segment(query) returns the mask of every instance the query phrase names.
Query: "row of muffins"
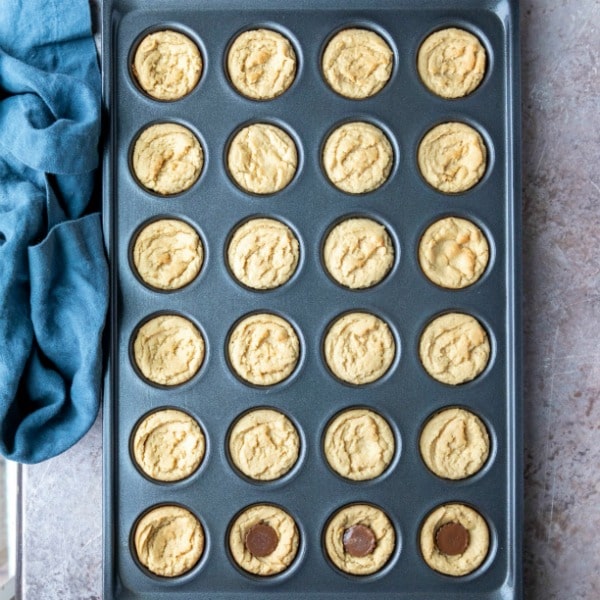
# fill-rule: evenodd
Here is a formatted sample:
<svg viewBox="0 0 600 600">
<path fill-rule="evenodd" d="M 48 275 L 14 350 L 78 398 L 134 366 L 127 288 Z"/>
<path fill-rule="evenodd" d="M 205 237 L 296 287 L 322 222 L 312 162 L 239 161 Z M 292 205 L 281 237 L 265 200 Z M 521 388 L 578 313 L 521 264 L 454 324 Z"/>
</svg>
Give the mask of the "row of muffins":
<svg viewBox="0 0 600 600">
<path fill-rule="evenodd" d="M 264 217 L 249 218 L 236 227 L 228 239 L 226 253 L 228 269 L 238 282 L 253 290 L 273 290 L 283 285 L 292 278 L 299 264 L 300 246 L 297 237 L 290 227 L 276 219 Z M 338 284 L 353 290 L 370 288 L 381 282 L 393 267 L 396 253 L 393 240 L 386 227 L 372 218 L 362 217 L 350 217 L 341 220 L 328 231 L 323 242 L 322 261 L 327 272 Z M 161 218 L 144 225 L 136 234 L 132 247 L 132 261 L 136 272 L 142 281 L 152 288 L 165 291 L 174 291 L 186 286 L 197 277 L 203 266 L 204 248 L 199 235 L 191 225 L 178 219 Z M 443 288 L 462 289 L 476 283 L 486 270 L 489 259 L 489 246 L 486 236 L 477 225 L 466 219 L 454 216 L 437 220 L 425 230 L 419 242 L 418 256 L 420 267 L 428 279 Z"/>
<path fill-rule="evenodd" d="M 395 161 L 394 150 L 389 138 L 382 128 L 368 121 L 353 121 L 341 124 L 328 134 L 322 149 L 322 165 L 329 182 L 338 189 L 348 194 L 359 195 L 377 190 L 389 179 Z M 169 196 L 186 191 L 200 178 L 204 164 L 204 151 L 198 138 L 190 129 L 179 123 L 163 122 L 149 125 L 137 137 L 133 145 L 131 164 L 136 180 L 146 190 L 164 196 Z M 286 188 L 295 177 L 298 167 L 298 148 L 292 136 L 280 126 L 266 122 L 257 122 L 244 126 L 236 132 L 227 144 L 226 160 L 229 176 L 238 187 L 248 193 L 258 195 L 276 194 Z M 428 184 L 442 193 L 453 194 L 464 192 L 474 187 L 485 175 L 488 159 L 488 150 L 482 135 L 472 126 L 462 122 L 452 121 L 436 125 L 425 134 L 418 146 L 417 160 L 420 173 Z"/>
<path fill-rule="evenodd" d="M 186 412 L 172 408 L 156 409 L 141 419 L 132 432 L 131 443 L 132 457 L 140 471 L 150 479 L 160 482 L 179 482 L 189 477 L 197 471 L 204 460 L 207 446 L 205 434 L 196 420 Z M 226 442 L 229 460 L 235 469 L 243 476 L 253 481 L 272 482 L 285 476 L 297 465 L 301 455 L 301 438 L 296 426 L 289 417 L 276 409 L 262 407 L 249 410 L 237 418 L 229 429 Z M 333 417 L 325 427 L 322 442 L 323 453 L 330 468 L 341 477 L 356 482 L 376 479 L 388 470 L 398 453 L 396 437 L 388 421 L 376 411 L 362 407 L 351 407 L 343 410 Z M 435 476 L 452 480 L 466 479 L 478 473 L 486 464 L 490 455 L 490 437 L 483 421 L 471 411 L 458 407 L 448 407 L 438 411 L 426 420 L 419 437 L 419 450 L 424 463 Z"/>
<path fill-rule="evenodd" d="M 326 82 L 333 91 L 346 98 L 357 100 L 373 97 L 384 88 L 391 77 L 394 63 L 394 53 L 389 43 L 375 31 L 362 28 L 347 28 L 336 33 L 327 43 L 321 59 L 321 71 Z M 274 29 L 261 28 L 245 31 L 238 35 L 228 47 L 226 62 L 227 75 L 235 90 L 243 96 L 255 100 L 271 100 L 284 94 L 294 82 L 297 71 L 297 55 L 289 39 Z M 134 51 L 131 69 L 137 85 L 151 98 L 163 101 L 173 101 L 185 97 L 196 87 L 202 75 L 203 61 L 200 50 L 191 38 L 180 32 L 172 30 L 154 31 L 145 36 Z M 452 27 L 436 31 L 427 37 L 418 49 L 417 68 L 421 80 L 428 90 L 443 98 L 452 99 L 467 96 L 480 86 L 486 72 L 487 60 L 485 48 L 475 35 L 465 30 Z"/>
<path fill-rule="evenodd" d="M 264 388 L 287 380 L 295 371 L 299 363 L 301 350 L 300 338 L 294 326 L 281 316 L 270 312 L 255 312 L 242 317 L 229 332 L 226 345 L 227 360 L 232 371 L 243 383 Z M 341 314 L 325 330 L 322 343 L 323 356 L 330 373 L 341 382 L 355 386 L 361 386 L 375 382 L 385 376 L 391 368 L 398 354 L 397 343 L 388 322 L 372 313 L 355 311 Z M 133 361 L 140 376 L 151 384 L 170 387 L 182 384 L 193 378 L 203 365 L 205 356 L 205 339 L 197 326 L 190 320 L 178 314 L 163 313 L 150 317 L 139 326 L 133 335 L 131 347 Z M 490 340 L 486 330 L 474 316 L 460 312 L 448 312 L 438 316 L 428 323 L 421 334 L 419 344 L 419 358 L 424 369 L 433 379 L 451 386 L 457 386 L 476 379 L 487 367 L 491 354 Z"/>
<path fill-rule="evenodd" d="M 327 558 L 339 570 L 350 575 L 361 576 L 371 575 L 383 570 L 399 547 L 398 533 L 388 514 L 376 505 L 364 503 L 355 503 L 340 507 L 327 521 L 322 532 L 322 543 Z M 234 516 L 228 527 L 227 544 L 230 556 L 236 565 L 245 572 L 260 577 L 270 577 L 286 571 L 296 560 L 300 547 L 300 532 L 295 520 L 285 508 L 268 503 L 250 505 Z M 190 571 L 199 563 L 205 552 L 205 530 L 197 516 L 189 509 L 180 505 L 165 504 L 152 507 L 137 520 L 132 531 L 132 548 L 139 563 L 150 572 L 161 577 L 170 578 L 181 576 Z M 419 544 L 422 556 L 428 566 L 438 572 L 456 577 L 467 575 L 480 567 L 488 555 L 490 546 L 489 526 L 483 516 L 472 507 L 461 503 L 448 503 L 437 507 L 420 523 Z"/>
</svg>

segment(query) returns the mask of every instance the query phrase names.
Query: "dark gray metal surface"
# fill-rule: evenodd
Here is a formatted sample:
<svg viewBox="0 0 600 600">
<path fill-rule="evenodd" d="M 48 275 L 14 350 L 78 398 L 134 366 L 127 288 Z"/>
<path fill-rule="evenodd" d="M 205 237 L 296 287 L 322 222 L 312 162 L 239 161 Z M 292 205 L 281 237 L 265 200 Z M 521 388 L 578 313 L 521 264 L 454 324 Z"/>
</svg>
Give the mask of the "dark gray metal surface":
<svg viewBox="0 0 600 600">
<path fill-rule="evenodd" d="M 520 598 L 521 565 L 520 282 L 520 184 L 517 2 L 456 0 L 451 3 L 399 0 L 376 3 L 354 0 L 340 5 L 332 1 L 174 1 L 170 3 L 118 0 L 105 3 L 103 53 L 107 135 L 104 189 L 105 229 L 112 267 L 112 357 L 105 399 L 105 598 L 244 598 L 269 596 L 295 598 L 499 599 Z M 237 415 L 251 407 L 268 405 L 285 411 L 298 423 L 305 447 L 301 465 L 285 481 L 251 485 L 233 472 L 226 458 L 226 431 Z M 132 427 L 147 411 L 166 405 L 182 407 L 196 417 L 207 433 L 208 451 L 203 467 L 187 481 L 166 486 L 149 482 L 135 469 L 128 451 Z M 238 222 L 254 214 L 274 216 L 290 224 L 299 236 L 302 258 L 297 276 L 279 290 L 259 294 L 242 288 L 229 276 L 224 259 L 225 239 Z M 225 348 L 228 331 L 242 315 L 257 310 L 277 311 L 291 321 L 299 332 L 302 348 L 301 363 L 287 382 L 266 390 L 247 387 L 234 377 L 227 365 Z M 177 293 L 154 292 L 141 285 L 129 267 L 130 240 L 141 223 L 161 215 L 179 216 L 194 224 L 204 240 L 206 261 L 198 280 Z M 398 436 L 399 457 L 381 479 L 359 484 L 344 481 L 330 473 L 320 447 L 324 425 L 343 407 L 367 405 L 388 418 Z M 182 313 L 201 326 L 208 352 L 199 375 L 171 391 L 150 386 L 138 377 L 129 358 L 130 339 L 139 322 L 159 311 Z M 152 577 L 137 566 L 130 550 L 130 532 L 138 516 L 155 503 L 182 503 L 201 518 L 209 542 L 198 568 L 175 581 Z M 330 281 L 321 264 L 320 245 L 329 226 L 343 215 L 359 213 L 384 222 L 395 237 L 397 258 L 393 271 L 380 286 L 359 293 L 343 289 Z M 320 357 L 325 328 L 339 313 L 360 308 L 383 317 L 391 327 L 399 350 L 395 364 L 381 381 L 359 388 L 343 385 L 330 375 Z M 199 180 L 189 191 L 172 198 L 160 198 L 139 188 L 129 170 L 130 147 L 142 127 L 157 121 L 179 121 L 197 133 L 205 152 L 205 167 Z M 226 529 L 239 509 L 256 502 L 280 503 L 295 517 L 302 535 L 301 551 L 293 566 L 281 576 L 259 579 L 241 574 L 227 556 Z M 343 575 L 328 564 L 321 547 L 322 529 L 330 514 L 343 505 L 357 500 L 381 505 L 396 526 L 398 545 L 390 563 L 380 574 L 360 578 Z M 256 197 L 241 192 L 228 178 L 223 158 L 228 139 L 242 124 L 252 121 L 277 122 L 296 137 L 300 158 L 299 172 L 289 187 L 274 196 Z M 293 87 L 277 100 L 257 103 L 240 97 L 230 86 L 223 68 L 224 49 L 237 31 L 256 26 L 276 27 L 293 41 L 299 58 L 299 71 Z M 378 96 L 359 102 L 339 98 L 323 82 L 319 67 L 323 44 L 333 30 L 356 24 L 383 32 L 394 49 L 396 61 L 391 81 Z M 132 82 L 128 67 L 130 48 L 144 31 L 171 26 L 190 34 L 199 43 L 205 64 L 201 82 L 193 93 L 178 102 L 160 103 L 143 96 Z M 342 120 L 372 121 L 385 129 L 396 151 L 395 167 L 387 183 L 373 193 L 351 197 L 333 188 L 322 172 L 319 153 L 327 133 Z M 477 572 L 462 578 L 450 578 L 430 571 L 418 552 L 419 523 L 437 504 L 458 500 L 475 506 L 487 520 L 493 537 L 488 558 Z M 428 415 L 451 404 L 469 407 L 486 421 L 494 448 L 484 471 L 460 483 L 436 479 L 424 466 L 418 452 L 418 434 Z M 453 309 L 473 314 L 485 325 L 492 343 L 492 358 L 484 374 L 471 383 L 452 388 L 430 379 L 419 363 L 417 348 L 421 330 L 433 316 Z M 491 243 L 491 264 L 480 282 L 462 291 L 441 290 L 428 281 L 418 267 L 415 248 L 427 225 L 446 215 L 464 216 L 481 225 Z M 483 134 L 491 154 L 485 179 L 465 194 L 446 196 L 431 189 L 420 177 L 416 163 L 416 146 L 429 127 L 451 119 L 471 123 Z M 430 31 L 454 24 L 474 31 L 486 45 L 490 60 L 487 77 L 475 94 L 452 102 L 432 96 L 420 82 L 415 67 L 417 46 Z"/>
</svg>

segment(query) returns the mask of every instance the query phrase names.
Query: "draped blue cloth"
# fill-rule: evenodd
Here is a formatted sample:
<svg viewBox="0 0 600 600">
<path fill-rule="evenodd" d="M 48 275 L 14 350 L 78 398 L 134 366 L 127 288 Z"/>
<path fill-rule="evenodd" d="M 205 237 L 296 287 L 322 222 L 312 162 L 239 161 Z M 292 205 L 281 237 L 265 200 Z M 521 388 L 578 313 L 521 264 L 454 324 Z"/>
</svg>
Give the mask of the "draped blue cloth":
<svg viewBox="0 0 600 600">
<path fill-rule="evenodd" d="M 107 310 L 108 278 L 99 214 L 89 212 L 98 161 L 101 91 L 99 70 L 91 30 L 89 0 L 0 0 L 0 453 L 9 459 L 25 463 L 36 463 L 61 453 L 81 438 L 93 424 L 99 408 L 102 361 L 102 333 Z"/>
</svg>

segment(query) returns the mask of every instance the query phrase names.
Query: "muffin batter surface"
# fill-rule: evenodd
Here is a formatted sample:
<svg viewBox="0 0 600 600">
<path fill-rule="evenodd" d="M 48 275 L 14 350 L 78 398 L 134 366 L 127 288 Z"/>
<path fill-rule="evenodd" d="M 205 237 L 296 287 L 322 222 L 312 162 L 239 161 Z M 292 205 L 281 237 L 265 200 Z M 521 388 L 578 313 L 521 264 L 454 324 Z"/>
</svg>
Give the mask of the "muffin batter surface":
<svg viewBox="0 0 600 600">
<path fill-rule="evenodd" d="M 262 123 L 256 123 L 245 127 L 236 134 L 231 143 L 228 153 L 228 169 L 235 182 L 243 189 L 251 193 L 262 195 L 275 193 L 285 188 L 293 178 L 296 172 L 298 161 L 297 150 L 294 142 L 290 136 L 280 128 L 270 124 Z"/>
<path fill-rule="evenodd" d="M 136 364 L 143 376 L 150 381 L 161 385 L 170 386 L 183 383 L 195 375 L 204 361 L 205 347 L 203 337 L 195 326 L 189 320 L 177 315 L 160 315 L 149 320 L 139 328 L 134 343 L 134 356 Z"/>
<path fill-rule="evenodd" d="M 456 503 L 441 506 L 434 510 L 425 520 L 422 526 L 420 536 L 420 545 L 423 558 L 432 569 L 451 576 L 463 576 L 477 569 L 484 562 L 489 550 L 489 529 L 484 519 L 478 512 L 467 506 Z M 448 540 L 449 534 L 440 530 L 451 523 L 458 525 L 453 533 L 456 540 Z"/>
<path fill-rule="evenodd" d="M 264 386 L 276 384 L 284 380 L 293 372 L 299 359 L 300 347 L 298 337 L 292 326 L 285 319 L 270 313 L 262 313 L 250 315 L 237 324 L 230 336 L 228 344 L 229 357 L 231 365 L 236 373 L 244 380 L 255 385 Z"/>
<path fill-rule="evenodd" d="M 419 263 L 425 275 L 436 284 L 449 289 L 461 289 L 474 283 L 481 277 L 487 266 L 489 258 L 489 247 L 486 237 L 478 227 L 470 221 L 456 217 L 447 217 L 434 223 L 426 230 L 419 244 Z"/>
<path fill-rule="evenodd" d="M 434 473 L 440 477 L 454 480 L 463 479 L 477 473 L 485 464 L 489 456 L 490 442 L 488 433 L 484 424 L 476 415 L 466 410 L 458 408 L 451 408 L 442 411 L 432 417 L 426 424 L 421 434 L 420 441 L 420 449 L 421 455 L 428 468 Z"/>
<path fill-rule="evenodd" d="M 447 313 L 433 320 L 425 329 L 422 334 L 420 344 L 420 359 L 427 372 L 435 379 L 446 384 L 457 385 L 471 380 L 477 377 L 486 367 L 490 356 L 490 345 L 486 331 L 474 317 L 461 313 Z"/>
<path fill-rule="evenodd" d="M 396 539 L 394 527 L 385 513 L 372 505 L 362 504 L 354 504 L 342 508 L 333 517 L 327 525 L 324 536 L 327 555 L 336 567 L 345 572 L 355 575 L 368 575 L 376 572 L 385 566 L 394 550 Z"/>
</svg>

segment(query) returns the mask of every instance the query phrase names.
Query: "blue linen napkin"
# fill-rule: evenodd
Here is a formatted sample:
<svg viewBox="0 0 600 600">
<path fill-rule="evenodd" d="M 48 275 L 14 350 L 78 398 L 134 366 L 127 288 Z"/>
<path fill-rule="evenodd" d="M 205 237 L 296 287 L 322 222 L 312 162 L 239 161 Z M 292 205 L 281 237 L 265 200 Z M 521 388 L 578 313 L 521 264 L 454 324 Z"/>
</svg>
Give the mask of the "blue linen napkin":
<svg viewBox="0 0 600 600">
<path fill-rule="evenodd" d="M 89 0 L 2 0 L 0 10 L 0 453 L 10 459 L 25 463 L 39 462 L 63 452 L 81 438 L 93 423 L 98 412 L 102 361 L 102 333 L 107 309 L 108 277 L 99 214 L 85 214 L 94 188 L 94 171 L 98 163 L 101 88 L 95 48 L 91 34 Z"/>
</svg>

